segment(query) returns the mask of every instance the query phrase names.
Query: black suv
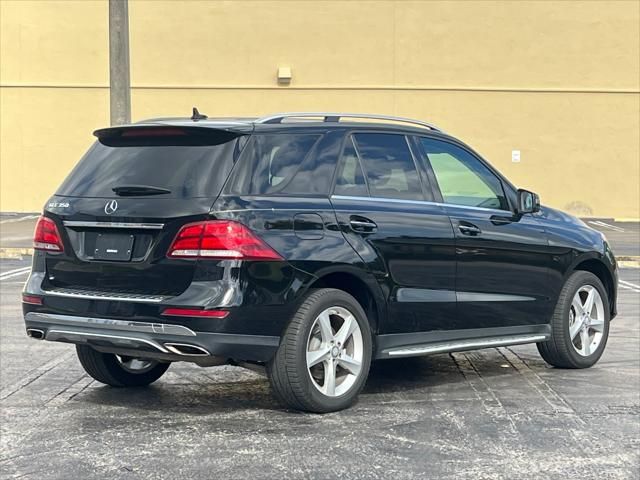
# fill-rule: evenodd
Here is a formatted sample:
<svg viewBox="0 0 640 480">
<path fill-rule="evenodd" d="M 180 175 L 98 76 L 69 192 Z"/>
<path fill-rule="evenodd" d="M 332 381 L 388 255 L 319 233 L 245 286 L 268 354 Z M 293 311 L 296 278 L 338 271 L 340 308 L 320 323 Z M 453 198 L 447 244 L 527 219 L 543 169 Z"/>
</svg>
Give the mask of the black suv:
<svg viewBox="0 0 640 480">
<path fill-rule="evenodd" d="M 192 118 L 158 119 L 95 131 L 98 139 L 48 202 L 35 230 L 33 268 L 22 295 L 27 334 L 32 338 L 74 343 L 83 368 L 96 380 L 117 387 L 148 385 L 160 377 L 174 361 L 191 361 L 205 367 L 229 363 L 251 368 L 264 367 L 277 398 L 289 407 L 316 412 L 336 411 L 351 405 L 366 381 L 371 361 L 534 342 L 545 361 L 560 368 L 586 368 L 601 357 L 616 310 L 617 271 L 615 259 L 604 236 L 570 215 L 540 205 L 536 194 L 515 187 L 467 145 L 422 121 L 376 115 L 317 113 L 282 114 L 258 119 L 208 119 L 195 110 Z"/>
</svg>

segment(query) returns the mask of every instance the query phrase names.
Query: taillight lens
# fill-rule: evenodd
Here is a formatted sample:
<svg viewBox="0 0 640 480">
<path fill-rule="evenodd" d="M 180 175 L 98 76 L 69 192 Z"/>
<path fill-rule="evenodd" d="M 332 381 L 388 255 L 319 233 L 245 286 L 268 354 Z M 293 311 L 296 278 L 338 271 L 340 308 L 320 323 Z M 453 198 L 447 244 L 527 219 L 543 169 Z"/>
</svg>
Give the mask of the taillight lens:
<svg viewBox="0 0 640 480">
<path fill-rule="evenodd" d="M 239 259 L 254 260 L 282 260 L 282 257 L 244 225 L 235 221 L 217 220 L 213 220 L 188 224 L 182 227 L 170 247 L 167 256 L 173 258 Z"/>
<path fill-rule="evenodd" d="M 35 228 L 33 244 L 35 249 L 56 252 L 63 252 L 63 247 L 62 240 L 56 225 L 54 221 L 49 218 L 40 215 Z"/>
</svg>

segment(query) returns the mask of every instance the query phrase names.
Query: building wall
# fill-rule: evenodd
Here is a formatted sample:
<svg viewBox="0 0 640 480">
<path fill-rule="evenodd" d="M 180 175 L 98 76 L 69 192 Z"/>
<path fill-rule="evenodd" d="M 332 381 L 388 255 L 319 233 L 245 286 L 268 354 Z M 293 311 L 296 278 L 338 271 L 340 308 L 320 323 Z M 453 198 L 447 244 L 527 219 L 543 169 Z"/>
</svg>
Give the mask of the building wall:
<svg viewBox="0 0 640 480">
<path fill-rule="evenodd" d="M 420 118 L 434 123 L 473 146 L 518 185 L 539 192 L 544 203 L 582 215 L 640 218 L 640 1 L 433 2 L 429 1 L 129 1 L 133 120 L 154 116 L 187 115 L 194 104 L 207 115 L 256 115 L 282 111 L 318 110 L 371 112 Z M 38 211 L 92 141 L 91 130 L 108 124 L 108 1 L 1 1 L 0 6 L 1 57 L 0 80 L 0 211 Z M 294 78 L 289 86 L 277 85 L 277 66 L 291 66 Z M 521 150 L 521 163 L 511 163 L 511 150 Z"/>
</svg>

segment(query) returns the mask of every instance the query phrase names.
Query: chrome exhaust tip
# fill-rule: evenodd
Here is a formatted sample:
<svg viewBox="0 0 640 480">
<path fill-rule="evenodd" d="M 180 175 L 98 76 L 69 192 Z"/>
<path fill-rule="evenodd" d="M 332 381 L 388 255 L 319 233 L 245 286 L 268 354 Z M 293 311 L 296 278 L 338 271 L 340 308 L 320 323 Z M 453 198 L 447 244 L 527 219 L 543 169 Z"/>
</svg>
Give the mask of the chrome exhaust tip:
<svg viewBox="0 0 640 480">
<path fill-rule="evenodd" d="M 43 330 L 32 328 L 28 328 L 26 331 L 27 335 L 31 338 L 39 340 L 43 340 L 45 338 L 45 334 Z"/>
<path fill-rule="evenodd" d="M 165 343 L 164 345 L 167 349 L 173 353 L 183 356 L 211 356 L 210 352 L 203 348 L 195 345 L 178 343 Z"/>
</svg>

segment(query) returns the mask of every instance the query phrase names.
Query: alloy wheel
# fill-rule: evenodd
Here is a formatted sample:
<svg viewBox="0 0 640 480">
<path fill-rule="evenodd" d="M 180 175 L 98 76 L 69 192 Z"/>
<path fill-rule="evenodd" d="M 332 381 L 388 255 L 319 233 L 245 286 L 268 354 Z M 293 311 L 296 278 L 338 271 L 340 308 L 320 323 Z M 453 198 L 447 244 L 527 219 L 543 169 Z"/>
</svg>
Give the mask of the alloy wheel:
<svg viewBox="0 0 640 480">
<path fill-rule="evenodd" d="M 306 366 L 313 384 L 322 394 L 331 397 L 337 397 L 347 393 L 356 382 L 361 372 L 364 355 L 364 349 L 362 333 L 355 316 L 346 308 L 335 306 L 327 309 L 320 313 L 312 325 L 306 347 Z"/>
<path fill-rule="evenodd" d="M 569 317 L 569 334 L 573 347 L 578 354 L 585 357 L 589 356 L 595 352 L 602 341 L 605 324 L 605 315 L 604 304 L 599 292 L 593 285 L 582 285 L 575 294 L 570 308 Z"/>
</svg>

